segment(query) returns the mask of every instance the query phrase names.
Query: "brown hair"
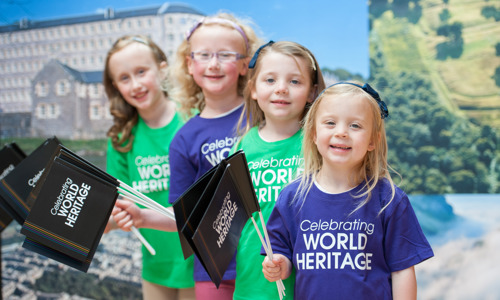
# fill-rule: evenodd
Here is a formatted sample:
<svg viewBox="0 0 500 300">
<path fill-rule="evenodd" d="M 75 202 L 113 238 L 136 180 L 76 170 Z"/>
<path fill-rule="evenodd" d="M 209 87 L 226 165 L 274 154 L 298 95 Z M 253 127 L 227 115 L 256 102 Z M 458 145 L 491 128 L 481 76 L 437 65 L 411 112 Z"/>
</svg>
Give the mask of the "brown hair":
<svg viewBox="0 0 500 300">
<path fill-rule="evenodd" d="M 118 90 L 114 85 L 109 66 L 109 61 L 112 55 L 133 43 L 138 43 L 143 44 L 149 47 L 156 62 L 159 66 L 163 62 L 167 62 L 167 58 L 164 52 L 149 37 L 141 35 L 125 35 L 116 40 L 112 47 L 107 53 L 103 75 L 103 84 L 110 103 L 110 112 L 113 117 L 113 124 L 107 132 L 107 136 L 111 138 L 113 148 L 120 152 L 127 152 L 131 149 L 134 138 L 132 134 L 132 128 L 138 123 L 138 114 L 137 109 L 126 102 Z M 163 93 L 167 96 L 165 88 Z"/>
<path fill-rule="evenodd" d="M 265 125 L 265 117 L 264 113 L 255 100 L 250 96 L 255 86 L 256 79 L 260 71 L 261 67 L 260 63 L 262 59 L 267 53 L 274 52 L 287 55 L 293 58 L 301 58 L 310 63 L 308 68 L 311 81 L 311 89 L 314 89 L 313 99 L 318 95 L 318 91 L 324 90 L 325 85 L 321 70 L 313 54 L 306 48 L 298 43 L 287 41 L 282 41 L 278 42 L 272 43 L 271 42 L 262 47 L 258 56 L 254 67 L 250 69 L 248 82 L 244 91 L 245 107 L 239 120 L 237 128 L 241 128 L 244 121 L 246 121 L 246 125 L 244 128 L 244 133 L 248 132 L 252 127 Z M 303 117 L 304 117 L 312 103 L 307 103 L 304 109 Z"/>
</svg>

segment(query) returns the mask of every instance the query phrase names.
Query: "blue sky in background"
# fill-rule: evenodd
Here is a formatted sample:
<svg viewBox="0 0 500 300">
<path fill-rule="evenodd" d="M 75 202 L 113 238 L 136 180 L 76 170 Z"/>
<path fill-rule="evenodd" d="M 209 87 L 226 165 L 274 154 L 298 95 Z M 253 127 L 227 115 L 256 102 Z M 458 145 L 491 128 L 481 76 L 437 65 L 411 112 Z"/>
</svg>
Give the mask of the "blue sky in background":
<svg viewBox="0 0 500 300">
<path fill-rule="evenodd" d="M 186 0 L 181 2 L 188 4 L 202 13 L 209 15 L 216 13 L 221 10 L 229 11 L 237 16 L 249 18 L 255 23 L 260 31 L 260 36 L 265 40 L 288 40 L 300 43 L 311 50 L 316 57 L 321 67 L 327 67 L 331 69 L 343 68 L 354 74 L 361 74 L 365 79 L 369 75 L 368 30 L 368 5 L 367 0 L 317 0 L 313 1 L 295 0 L 282 1 L 272 0 L 239 1 L 205 0 Z M 0 0 L 0 26 L 17 22 L 24 17 L 33 20 L 43 20 L 84 15 L 99 12 L 110 6 L 117 11 L 164 4 L 166 1 L 150 0 L 111 0 L 107 1 L 97 0 L 65 1 L 44 0 Z"/>
</svg>

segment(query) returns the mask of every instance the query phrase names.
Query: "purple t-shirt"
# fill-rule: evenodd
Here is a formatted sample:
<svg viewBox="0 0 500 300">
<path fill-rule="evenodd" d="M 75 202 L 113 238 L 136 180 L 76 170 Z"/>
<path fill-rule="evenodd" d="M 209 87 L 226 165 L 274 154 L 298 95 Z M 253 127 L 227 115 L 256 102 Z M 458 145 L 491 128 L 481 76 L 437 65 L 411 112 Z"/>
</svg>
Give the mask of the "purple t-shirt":
<svg viewBox="0 0 500 300">
<path fill-rule="evenodd" d="M 293 200 L 298 187 L 297 180 L 283 189 L 267 224 L 273 251 L 284 255 L 291 260 L 296 271 L 295 299 L 329 299 L 333 295 L 338 299 L 392 299 L 391 272 L 403 270 L 433 256 L 433 252 L 423 233 L 406 194 L 399 187 L 391 204 L 377 217 L 380 210 L 391 197 L 391 189 L 387 180 L 383 180 L 373 189 L 371 200 L 359 210 L 349 215 L 361 199 L 351 197 L 361 189 L 362 184 L 350 191 L 338 194 L 329 194 L 321 191 L 315 183 L 303 203 L 303 198 Z"/>
<path fill-rule="evenodd" d="M 188 189 L 191 184 L 192 184 L 206 172 L 219 163 L 223 158 L 227 158 L 231 148 L 236 142 L 238 138 L 236 135 L 236 126 L 244 105 L 240 105 L 237 109 L 216 118 L 203 118 L 197 115 L 189 120 L 177 133 L 170 145 L 169 153 L 171 174 L 170 177 L 170 187 L 169 202 L 172 203 Z M 211 281 L 210 277 L 203 267 L 200 261 L 195 256 L 194 271 L 194 277 L 195 281 Z M 235 257 L 234 256 L 224 275 L 223 280 L 234 280 L 236 276 L 235 266 L 236 267 Z"/>
</svg>

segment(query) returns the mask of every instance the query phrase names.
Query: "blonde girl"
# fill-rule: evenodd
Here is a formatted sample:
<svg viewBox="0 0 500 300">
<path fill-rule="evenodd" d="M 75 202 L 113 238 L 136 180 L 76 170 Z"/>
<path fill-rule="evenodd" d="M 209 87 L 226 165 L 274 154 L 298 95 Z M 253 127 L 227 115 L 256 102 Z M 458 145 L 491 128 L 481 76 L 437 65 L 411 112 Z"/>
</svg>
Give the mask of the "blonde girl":
<svg viewBox="0 0 500 300">
<path fill-rule="evenodd" d="M 244 93 L 245 99 L 245 112 L 240 119 L 240 124 L 246 124 L 245 133 L 240 143 L 234 148 L 244 150 L 252 180 L 264 219 L 267 220 L 274 206 L 281 188 L 298 175 L 301 170 L 302 120 L 315 97 L 325 86 L 321 71 L 313 54 L 305 47 L 296 43 L 287 41 L 271 42 L 259 48 L 250 63 L 250 77 Z M 265 279 L 260 269 L 263 258 L 260 254 L 261 242 L 252 222 L 250 220 L 243 229 L 238 246 L 236 262 L 236 284 L 234 299 L 279 299 L 277 287 Z M 285 287 L 286 299 L 293 299 L 293 278 L 284 281 Z"/>
<path fill-rule="evenodd" d="M 327 88 L 315 101 L 306 117 L 304 127 L 304 173 L 301 178 L 284 188 L 267 224 L 274 256 L 272 261 L 266 258 L 262 264 L 264 276 L 270 281 L 287 278 L 295 271 L 295 299 L 325 299 L 334 296 L 339 299 L 416 299 L 416 283 L 414 265 L 433 256 L 433 252 L 422 231 L 406 194 L 392 182 L 388 169 L 387 148 L 384 120 L 388 115 L 388 109 L 376 91 L 367 84 L 356 82 L 341 82 Z"/>
<path fill-rule="evenodd" d="M 167 65 L 167 58 L 161 49 L 148 37 L 139 35 L 127 35 L 118 39 L 109 51 L 106 59 L 103 82 L 110 102 L 110 111 L 113 116 L 113 124 L 108 132 L 109 139 L 107 154 L 107 172 L 165 206 L 171 206 L 168 202 L 169 159 L 168 161 L 169 145 L 175 134 L 184 122 L 177 112 L 175 103 L 169 100 L 167 92 L 162 87 L 165 77 Z M 144 246 L 142 253 L 143 264 L 142 271 L 144 299 L 194 299 L 193 260 L 184 260 L 177 233 L 159 231 L 148 229 L 141 229 L 141 233 L 157 252 L 153 256 Z M 151 169 L 164 171 L 153 174 L 146 172 Z M 149 157 L 157 158 L 152 161 Z"/>
<path fill-rule="evenodd" d="M 245 22 L 227 13 L 221 13 L 214 16 L 206 17 L 195 24 L 179 47 L 176 56 L 176 61 L 170 70 L 169 91 L 172 98 L 179 102 L 180 110 L 191 117 L 178 132 L 170 145 L 169 155 L 171 176 L 169 202 L 173 203 L 193 183 L 206 172 L 228 156 L 230 150 L 238 139 L 236 132 L 236 124 L 243 108 L 243 90 L 247 81 L 248 61 L 259 44 L 259 40 L 251 27 Z M 195 257 L 194 274 L 196 299 L 232 299 L 236 274 L 234 258 L 226 271 L 218 290 L 198 259 Z M 144 209 L 137 214 L 129 204 L 123 204 L 122 209 L 115 218 L 123 229 L 128 230 L 133 223 L 138 228 L 143 227 L 164 230 L 177 230 L 175 222 L 152 211 Z"/>
</svg>

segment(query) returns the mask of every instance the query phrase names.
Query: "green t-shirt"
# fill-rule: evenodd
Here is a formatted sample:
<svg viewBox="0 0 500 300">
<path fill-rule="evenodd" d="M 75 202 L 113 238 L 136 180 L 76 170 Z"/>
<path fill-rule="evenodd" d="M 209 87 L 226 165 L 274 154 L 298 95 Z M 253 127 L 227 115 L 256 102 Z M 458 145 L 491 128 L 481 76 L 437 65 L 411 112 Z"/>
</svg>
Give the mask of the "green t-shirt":
<svg viewBox="0 0 500 300">
<path fill-rule="evenodd" d="M 133 129 L 134 139 L 132 149 L 126 153 L 117 152 L 108 140 L 107 161 L 107 172 L 117 178 L 166 207 L 171 206 L 168 202 L 170 169 L 169 164 L 169 144 L 178 130 L 184 123 L 177 112 L 172 121 L 164 127 L 151 129 L 140 117 L 137 124 Z M 194 286 L 193 273 L 193 256 L 186 260 L 184 259 L 177 232 L 167 232 L 150 229 L 140 229 L 141 233 L 156 251 L 156 256 L 151 255 L 146 248 L 142 246 L 142 278 L 147 281 L 172 288 L 189 288 Z"/>
<path fill-rule="evenodd" d="M 300 130 L 290 138 L 275 142 L 266 142 L 259 136 L 257 127 L 254 127 L 247 133 L 236 147 L 244 151 L 255 190 L 265 222 L 267 222 L 276 202 L 279 193 L 283 187 L 297 177 L 302 170 L 303 158 L 301 154 L 302 130 Z M 248 220 L 242 231 L 237 250 L 236 263 L 236 279 L 233 299 L 279 299 L 276 283 L 269 282 L 262 273 L 262 264 L 264 257 L 260 254 L 262 245 L 252 220 Z M 286 295 L 283 299 L 293 299 L 294 283 L 295 278 L 294 273 L 284 281 Z M 260 218 L 257 212 L 253 215 L 261 231 Z"/>
</svg>

